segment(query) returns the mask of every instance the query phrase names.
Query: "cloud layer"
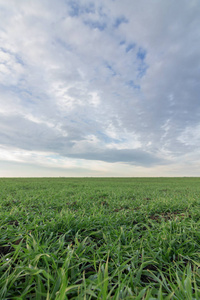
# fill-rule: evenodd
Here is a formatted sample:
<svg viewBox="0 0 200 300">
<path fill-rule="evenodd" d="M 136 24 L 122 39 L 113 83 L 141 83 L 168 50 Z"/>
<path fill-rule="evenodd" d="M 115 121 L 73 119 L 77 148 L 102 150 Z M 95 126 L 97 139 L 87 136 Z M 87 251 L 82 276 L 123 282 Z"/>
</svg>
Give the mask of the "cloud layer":
<svg viewBox="0 0 200 300">
<path fill-rule="evenodd" d="M 192 171 L 188 173 L 187 162 L 191 168 L 199 165 L 200 127 L 200 87 L 199 83 L 200 73 L 200 8 L 198 0 L 156 1 L 119 1 L 86 1 L 82 0 L 66 1 L 28 1 L 0 0 L 0 160 L 6 162 L 11 166 L 13 162 L 25 165 L 31 164 L 38 167 L 38 176 L 42 167 L 57 168 L 56 175 L 65 167 L 66 174 L 87 175 L 127 175 L 169 175 L 169 170 L 175 170 L 175 175 L 193 175 Z M 78 170 L 69 174 L 67 170 Z M 4 176 L 3 170 L 0 176 Z"/>
</svg>

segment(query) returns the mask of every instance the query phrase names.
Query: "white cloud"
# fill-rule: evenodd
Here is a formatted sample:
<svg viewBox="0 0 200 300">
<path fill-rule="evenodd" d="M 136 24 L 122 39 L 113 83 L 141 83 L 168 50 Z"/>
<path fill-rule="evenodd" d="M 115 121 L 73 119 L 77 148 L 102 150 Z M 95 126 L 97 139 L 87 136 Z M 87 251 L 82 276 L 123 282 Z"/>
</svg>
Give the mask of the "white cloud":
<svg viewBox="0 0 200 300">
<path fill-rule="evenodd" d="M 120 162 L 150 166 L 171 162 L 177 158 L 181 161 L 188 155 L 197 160 L 195 149 L 199 146 L 199 94 L 200 22 L 199 18 L 200 8 L 197 0 L 171 2 L 167 1 L 118 1 L 59 1 L 10 1 L 0 0 L 1 17 L 0 24 L 0 103 L 0 142 L 6 147 L 15 147 L 22 150 L 21 161 L 27 162 L 25 151 L 52 153 L 70 160 L 88 160 L 88 164 L 98 165 L 97 160 L 114 163 L 118 162 L 122 169 L 127 169 Z M 14 151 L 8 150 L 7 156 L 3 151 L 6 160 L 11 159 Z M 58 160 L 53 161 L 60 167 Z"/>
<path fill-rule="evenodd" d="M 182 143 L 187 146 L 191 146 L 196 149 L 197 148 L 199 148 L 200 144 L 200 124 L 198 124 L 194 126 L 189 126 L 185 128 L 185 129 L 177 139 Z"/>
</svg>

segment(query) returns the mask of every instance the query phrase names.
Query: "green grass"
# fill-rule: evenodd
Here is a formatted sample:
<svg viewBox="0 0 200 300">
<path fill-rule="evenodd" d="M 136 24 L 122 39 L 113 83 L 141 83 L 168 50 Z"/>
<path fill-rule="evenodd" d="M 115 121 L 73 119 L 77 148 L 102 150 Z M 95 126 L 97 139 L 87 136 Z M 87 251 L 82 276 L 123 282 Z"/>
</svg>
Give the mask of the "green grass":
<svg viewBox="0 0 200 300">
<path fill-rule="evenodd" d="M 71 299 L 174 299 L 200 299 L 200 183 L 200 178 L 77 178 L 7 179 L 1 178 L 0 183 L 0 299 L 38 299 L 60 300 Z"/>
</svg>

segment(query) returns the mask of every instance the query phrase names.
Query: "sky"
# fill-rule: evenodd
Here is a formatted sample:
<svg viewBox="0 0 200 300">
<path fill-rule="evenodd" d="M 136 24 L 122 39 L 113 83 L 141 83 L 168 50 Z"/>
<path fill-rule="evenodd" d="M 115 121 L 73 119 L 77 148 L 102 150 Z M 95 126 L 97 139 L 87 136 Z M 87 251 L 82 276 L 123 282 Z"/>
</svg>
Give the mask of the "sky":
<svg viewBox="0 0 200 300">
<path fill-rule="evenodd" d="M 195 176 L 200 176 L 200 4 L 199 0 L 90 0 L 0 0 L 0 177 L 52 177 L 56 176 L 101 177 Z"/>
</svg>

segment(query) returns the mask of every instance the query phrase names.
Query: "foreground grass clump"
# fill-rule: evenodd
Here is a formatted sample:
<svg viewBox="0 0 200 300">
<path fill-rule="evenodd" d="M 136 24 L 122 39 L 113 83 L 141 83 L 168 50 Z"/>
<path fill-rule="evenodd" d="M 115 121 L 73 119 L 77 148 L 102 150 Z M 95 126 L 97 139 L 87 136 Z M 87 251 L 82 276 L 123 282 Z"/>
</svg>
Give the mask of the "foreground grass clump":
<svg viewBox="0 0 200 300">
<path fill-rule="evenodd" d="M 57 299 L 152 299 L 200 299 L 200 233 L 199 229 L 200 219 L 200 178 L 194 178 L 90 178 L 59 178 L 49 179 L 0 179 L 0 299 Z"/>
</svg>

